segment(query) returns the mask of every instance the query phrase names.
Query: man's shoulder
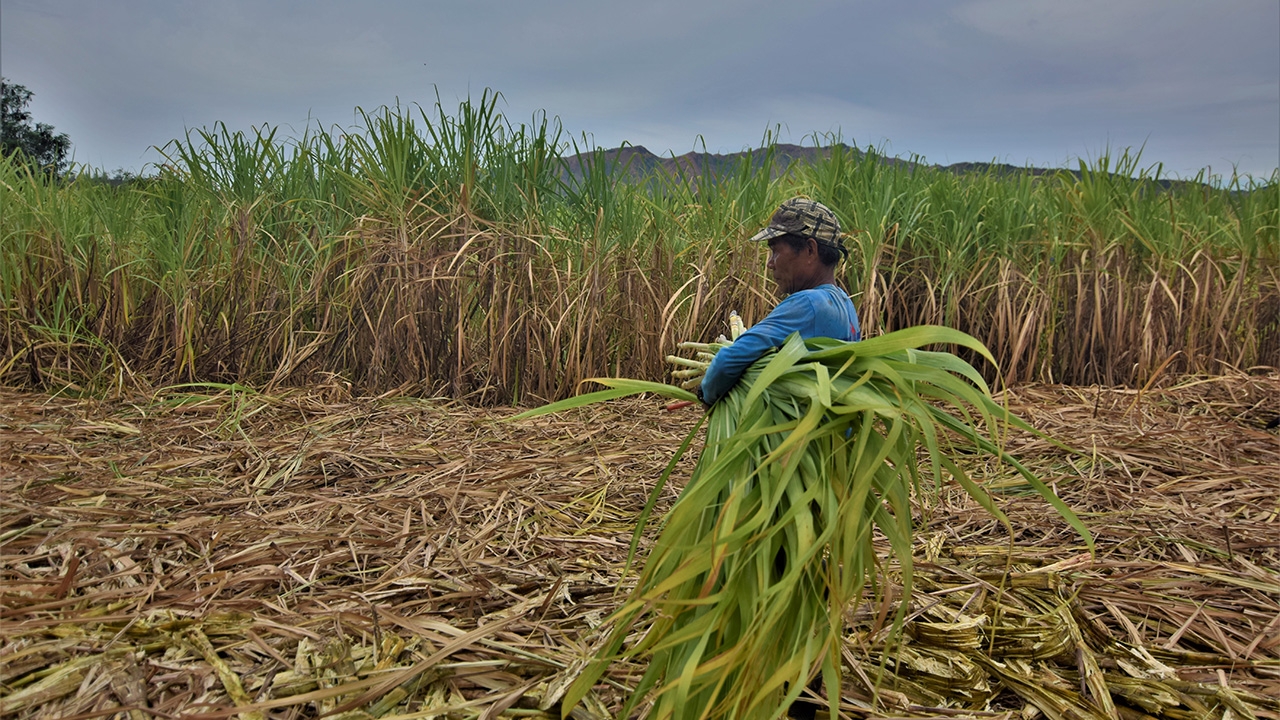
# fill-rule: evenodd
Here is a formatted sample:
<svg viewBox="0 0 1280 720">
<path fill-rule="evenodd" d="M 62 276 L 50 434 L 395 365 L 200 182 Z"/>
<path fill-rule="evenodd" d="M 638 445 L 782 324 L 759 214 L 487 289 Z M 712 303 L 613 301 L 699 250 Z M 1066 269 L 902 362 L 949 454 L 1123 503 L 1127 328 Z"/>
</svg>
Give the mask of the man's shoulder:
<svg viewBox="0 0 1280 720">
<path fill-rule="evenodd" d="M 849 302 L 849 296 L 836 285 L 825 284 L 816 287 L 799 290 L 789 294 L 776 306 L 775 310 L 781 309 L 785 311 L 806 308 L 813 310 L 835 303 Z"/>
<path fill-rule="evenodd" d="M 821 294 L 814 288 L 796 291 L 787 295 L 774 307 L 770 314 L 775 315 L 791 313 L 803 310 L 812 310 L 815 302 L 821 298 Z"/>
</svg>

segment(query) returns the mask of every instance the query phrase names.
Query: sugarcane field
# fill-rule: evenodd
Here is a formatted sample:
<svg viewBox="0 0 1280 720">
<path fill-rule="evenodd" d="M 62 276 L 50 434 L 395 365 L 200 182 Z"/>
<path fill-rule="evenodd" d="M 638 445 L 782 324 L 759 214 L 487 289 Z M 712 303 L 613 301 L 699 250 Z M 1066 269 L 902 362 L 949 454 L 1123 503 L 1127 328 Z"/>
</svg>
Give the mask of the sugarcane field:
<svg viewBox="0 0 1280 720">
<path fill-rule="evenodd" d="M 508 124 L 489 95 L 451 111 L 381 109 L 344 137 L 208 130 L 171 144 L 159 174 L 121 185 L 52 178 L 0 156 L 0 714 L 7 718 L 575 718 L 935 718 L 1089 720 L 1280 720 L 1280 183 L 1158 182 L 1127 152 L 1057 174 L 913 167 L 835 141 L 802 158 L 794 147 L 768 143 L 718 173 L 640 173 L 603 149 L 566 155 L 556 128 Z M 838 217 L 843 255 L 835 275 L 862 319 L 854 340 L 789 337 L 766 352 L 709 408 L 701 404 L 704 374 L 781 301 L 767 244 L 750 241 L 791 198 L 815 198 Z"/>
</svg>

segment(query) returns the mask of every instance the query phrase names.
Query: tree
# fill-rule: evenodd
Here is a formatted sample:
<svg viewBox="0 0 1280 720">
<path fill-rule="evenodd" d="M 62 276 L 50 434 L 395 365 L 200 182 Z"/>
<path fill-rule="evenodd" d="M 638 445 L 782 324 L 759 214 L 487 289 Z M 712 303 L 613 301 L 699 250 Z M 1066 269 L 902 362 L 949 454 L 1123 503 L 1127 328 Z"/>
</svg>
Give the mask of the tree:
<svg viewBox="0 0 1280 720">
<path fill-rule="evenodd" d="M 6 79 L 0 77 L 0 153 L 7 157 L 21 151 L 24 158 L 41 168 L 60 174 L 67 166 L 66 157 L 72 144 L 65 133 L 56 133 L 51 125 L 44 123 L 33 123 L 30 112 L 26 109 L 35 94 L 24 86 L 11 83 Z"/>
</svg>

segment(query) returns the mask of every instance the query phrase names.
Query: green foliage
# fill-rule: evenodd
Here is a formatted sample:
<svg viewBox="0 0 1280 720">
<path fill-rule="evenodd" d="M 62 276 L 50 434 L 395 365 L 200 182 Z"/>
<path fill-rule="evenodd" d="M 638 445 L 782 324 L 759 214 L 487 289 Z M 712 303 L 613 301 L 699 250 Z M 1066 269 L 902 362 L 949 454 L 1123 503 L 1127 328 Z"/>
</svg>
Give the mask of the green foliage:
<svg viewBox="0 0 1280 720">
<path fill-rule="evenodd" d="M 992 358 L 978 340 L 945 327 L 914 327 L 853 344 L 817 338 L 804 344 L 794 334 L 778 352 L 762 358 L 708 415 L 706 445 L 692 476 L 668 515 L 633 593 L 614 615 L 607 643 L 565 695 L 563 709 L 570 710 L 616 659 L 632 659 L 647 668 L 622 716 L 640 701 L 653 698 L 652 718 L 777 718 L 818 672 L 829 688 L 840 687 L 843 614 L 882 573 L 871 541 L 876 534 L 887 540 L 910 597 L 913 497 L 927 503 L 944 481 L 954 481 L 1004 524 L 1009 523 L 984 489 L 956 460 L 963 454 L 991 454 L 1007 462 L 1092 545 L 1087 527 L 1034 475 L 1004 451 L 994 433 L 1005 427 L 1032 429 L 995 403 L 979 373 L 954 354 L 919 349 L 928 345 L 953 344 Z M 595 380 L 613 388 L 567 400 L 516 416 L 529 417 L 642 391 L 685 400 L 688 391 L 630 380 Z"/>
<path fill-rule="evenodd" d="M 14 84 L 6 79 L 0 79 L 0 155 L 19 157 L 39 168 L 55 174 L 63 172 L 67 166 L 66 157 L 71 145 L 69 138 L 65 133 L 56 133 L 52 125 L 34 122 L 27 108 L 34 96 L 25 86 Z"/>
<path fill-rule="evenodd" d="M 152 176 L 113 186 L 83 174 L 56 179 L 9 154 L 0 159 L 0 348 L 0 382 L 42 386 L 99 384 L 82 369 L 105 372 L 112 388 L 125 376 L 152 383 L 195 381 L 304 384 L 335 375 L 368 393 L 403 388 L 494 402 L 566 397 L 583 378 L 614 373 L 661 380 L 664 357 L 679 340 L 712 338 L 731 308 L 755 322 L 775 304 L 760 247 L 745 242 L 787 196 L 807 194 L 831 206 L 850 235 L 851 256 L 839 275 L 858 307 L 866 336 L 925 323 L 955 327 L 983 340 L 1013 383 L 1029 380 L 1144 385 L 1159 368 L 1170 374 L 1280 365 L 1279 179 L 1172 184 L 1140 166 L 1136 155 L 1105 156 L 1075 172 L 949 172 L 845 144 L 839 136 L 814 137 L 825 155 L 813 163 L 785 165 L 772 135 L 738 160 L 638 176 L 586 140 L 569 141 L 545 114 L 514 124 L 499 112 L 500 95 L 488 92 L 455 108 L 396 106 L 361 112 L 356 128 L 311 127 L 288 139 L 269 126 L 238 132 L 217 123 L 163 146 L 166 163 Z M 48 341 L 51 318 L 58 318 L 57 342 Z"/>
</svg>

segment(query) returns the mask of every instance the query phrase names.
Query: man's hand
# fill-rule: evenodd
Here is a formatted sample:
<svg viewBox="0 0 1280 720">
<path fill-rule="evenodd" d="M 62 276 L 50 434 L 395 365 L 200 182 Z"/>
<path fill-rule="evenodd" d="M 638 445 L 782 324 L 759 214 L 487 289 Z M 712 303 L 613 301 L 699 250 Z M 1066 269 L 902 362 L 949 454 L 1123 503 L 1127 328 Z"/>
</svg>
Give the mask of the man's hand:
<svg viewBox="0 0 1280 720">
<path fill-rule="evenodd" d="M 702 379 L 716 352 L 729 345 L 746 331 L 746 327 L 736 310 L 730 311 L 729 322 L 731 338 L 720 335 L 714 343 L 681 342 L 678 346 L 681 350 L 695 350 L 695 359 L 688 359 L 673 355 L 666 356 L 665 361 L 673 366 L 672 378 L 682 381 L 679 386 L 687 390 L 700 389 Z"/>
<path fill-rule="evenodd" d="M 711 345 L 685 342 L 678 345 L 682 349 L 696 349 L 696 359 L 688 359 L 672 355 L 666 356 L 666 361 L 675 368 L 672 372 L 672 377 L 678 380 L 682 380 L 680 386 L 685 389 L 692 389 L 700 386 L 702 378 L 714 355 Z"/>
</svg>

